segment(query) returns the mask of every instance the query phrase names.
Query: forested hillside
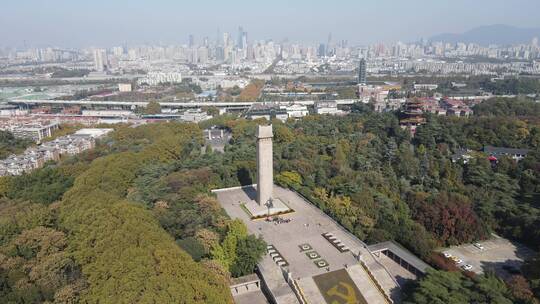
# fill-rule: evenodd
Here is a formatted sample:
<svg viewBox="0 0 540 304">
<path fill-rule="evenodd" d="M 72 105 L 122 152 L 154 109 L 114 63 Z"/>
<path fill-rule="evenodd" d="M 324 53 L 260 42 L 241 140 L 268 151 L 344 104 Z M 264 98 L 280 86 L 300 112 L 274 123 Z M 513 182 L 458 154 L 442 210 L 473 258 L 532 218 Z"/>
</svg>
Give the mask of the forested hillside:
<svg viewBox="0 0 540 304">
<path fill-rule="evenodd" d="M 294 189 L 304 195 L 360 238 L 370 243 L 394 239 L 421 257 L 432 262 L 433 250 L 439 246 L 453 245 L 485 239 L 493 232 L 526 244 L 535 250 L 539 250 L 540 240 L 540 124 L 534 116 L 538 104 L 513 99 L 489 100 L 479 107 L 479 115 L 469 118 L 460 118 L 429 116 L 427 124 L 418 128 L 416 138 L 411 138 L 407 132 L 399 127 L 395 113 L 378 114 L 359 106 L 354 114 L 344 117 L 310 116 L 283 124 L 274 120 L 274 150 L 276 181 L 280 184 Z M 254 139 L 255 122 L 219 118 L 210 123 L 218 123 L 232 129 L 233 143 L 219 159 L 212 162 L 214 169 L 233 183 L 238 179 L 244 185 L 254 181 L 256 173 Z M 487 155 L 479 152 L 485 145 L 530 148 L 529 156 L 519 163 L 504 157 L 491 164 Z M 463 160 L 452 161 L 452 156 L 459 148 L 468 148 L 472 157 L 466 164 Z M 537 279 L 526 284 L 532 283 L 538 294 L 540 285 Z M 540 270 L 537 265 L 536 277 L 540 276 Z M 472 282 L 464 282 L 465 286 L 473 286 Z M 516 114 L 500 116 L 501 112 Z"/>
<path fill-rule="evenodd" d="M 1 298 L 8 303 L 40 303 L 45 301 L 60 303 L 232 303 L 227 281 L 229 269 L 209 258 L 199 264 L 175 243 L 175 237 L 161 227 L 157 208 L 129 200 L 129 194 L 135 191 L 134 184 L 140 171 L 152 166 L 166 166 L 200 153 L 201 133 L 196 125 L 162 124 L 134 128 L 120 127 L 109 141 L 100 144 L 97 149 L 55 165 L 50 165 L 31 174 L 10 178 L 2 178 L 2 201 L 0 205 L 0 274 Z M 197 201 L 190 204 L 213 209 L 189 219 L 195 223 L 203 216 L 214 217 L 218 224 L 204 222 L 199 225 L 202 230 L 207 229 L 216 238 L 211 249 L 217 250 L 229 231 L 243 229 L 223 215 L 213 198 L 198 196 Z M 236 246 L 229 246 L 228 257 L 234 261 Z M 55 189 L 50 196 L 39 195 L 42 189 Z M 234 241 L 248 239 L 247 234 L 235 234 Z M 162 205 L 165 214 L 172 208 Z M 221 229 L 216 233 L 212 224 Z"/>
</svg>

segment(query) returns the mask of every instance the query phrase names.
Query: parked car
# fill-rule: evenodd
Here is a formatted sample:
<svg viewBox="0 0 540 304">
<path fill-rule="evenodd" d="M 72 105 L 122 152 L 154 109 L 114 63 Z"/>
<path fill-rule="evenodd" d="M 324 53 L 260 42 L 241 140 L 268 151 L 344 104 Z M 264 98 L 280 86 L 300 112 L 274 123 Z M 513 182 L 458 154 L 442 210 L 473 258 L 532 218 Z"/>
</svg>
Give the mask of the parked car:
<svg viewBox="0 0 540 304">
<path fill-rule="evenodd" d="M 471 271 L 473 268 L 473 266 L 469 264 L 465 264 L 467 265 L 463 265 L 462 268 L 463 269 L 467 271 Z"/>
<path fill-rule="evenodd" d="M 474 243 L 473 245 L 477 248 L 481 250 L 484 250 L 485 248 L 482 244 L 478 243 Z"/>
<path fill-rule="evenodd" d="M 463 263 L 463 260 L 461 259 L 457 259 L 456 261 L 455 259 L 455 264 L 457 264 L 458 265 Z"/>
<path fill-rule="evenodd" d="M 451 254 L 447 252 L 443 252 L 444 257 L 446 258 L 450 258 L 453 256 Z"/>
</svg>

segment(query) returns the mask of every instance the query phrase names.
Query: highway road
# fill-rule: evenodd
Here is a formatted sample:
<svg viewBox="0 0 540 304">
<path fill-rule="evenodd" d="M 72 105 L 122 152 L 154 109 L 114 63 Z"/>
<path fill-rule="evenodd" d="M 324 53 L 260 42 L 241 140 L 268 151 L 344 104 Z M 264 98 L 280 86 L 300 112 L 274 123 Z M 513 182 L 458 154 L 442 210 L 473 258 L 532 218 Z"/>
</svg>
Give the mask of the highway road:
<svg viewBox="0 0 540 304">
<path fill-rule="evenodd" d="M 133 107 L 146 107 L 148 102 L 111 101 L 78 100 L 34 100 L 12 99 L 8 102 L 11 104 L 24 105 L 77 105 L 100 106 L 110 106 Z M 254 104 L 260 102 L 201 102 L 193 101 L 191 102 L 161 102 L 160 105 L 165 108 L 189 108 L 212 107 L 227 108 L 231 107 L 236 108 L 249 108 Z M 339 100 L 334 100 L 339 105 L 350 105 L 359 101 L 355 99 L 343 99 Z M 312 100 L 306 101 L 294 101 L 295 104 L 312 105 L 316 102 Z M 285 101 L 276 103 L 286 105 L 292 104 L 288 101 Z"/>
</svg>

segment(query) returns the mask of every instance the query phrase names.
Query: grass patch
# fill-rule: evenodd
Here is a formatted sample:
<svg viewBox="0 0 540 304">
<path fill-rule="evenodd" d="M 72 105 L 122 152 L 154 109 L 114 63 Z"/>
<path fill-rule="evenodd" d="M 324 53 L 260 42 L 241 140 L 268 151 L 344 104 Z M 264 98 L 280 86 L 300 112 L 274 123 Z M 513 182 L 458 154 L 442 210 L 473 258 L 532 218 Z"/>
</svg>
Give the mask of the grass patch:
<svg viewBox="0 0 540 304">
<path fill-rule="evenodd" d="M 249 208 L 247 208 L 245 203 L 241 203 L 240 206 L 240 208 L 251 218 L 249 219 L 254 219 L 254 217 L 252 213 L 247 209 Z"/>
</svg>

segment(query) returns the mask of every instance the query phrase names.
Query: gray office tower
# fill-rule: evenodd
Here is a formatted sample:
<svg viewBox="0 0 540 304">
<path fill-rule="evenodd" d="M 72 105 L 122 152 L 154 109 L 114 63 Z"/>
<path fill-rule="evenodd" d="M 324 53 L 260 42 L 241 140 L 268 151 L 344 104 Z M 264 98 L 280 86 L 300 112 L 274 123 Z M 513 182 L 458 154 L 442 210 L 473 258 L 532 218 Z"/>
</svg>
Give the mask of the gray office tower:
<svg viewBox="0 0 540 304">
<path fill-rule="evenodd" d="M 367 83 L 366 74 L 366 62 L 364 58 L 363 57 L 360 61 L 359 65 L 358 76 L 358 83 L 361 84 L 365 84 Z"/>
</svg>

